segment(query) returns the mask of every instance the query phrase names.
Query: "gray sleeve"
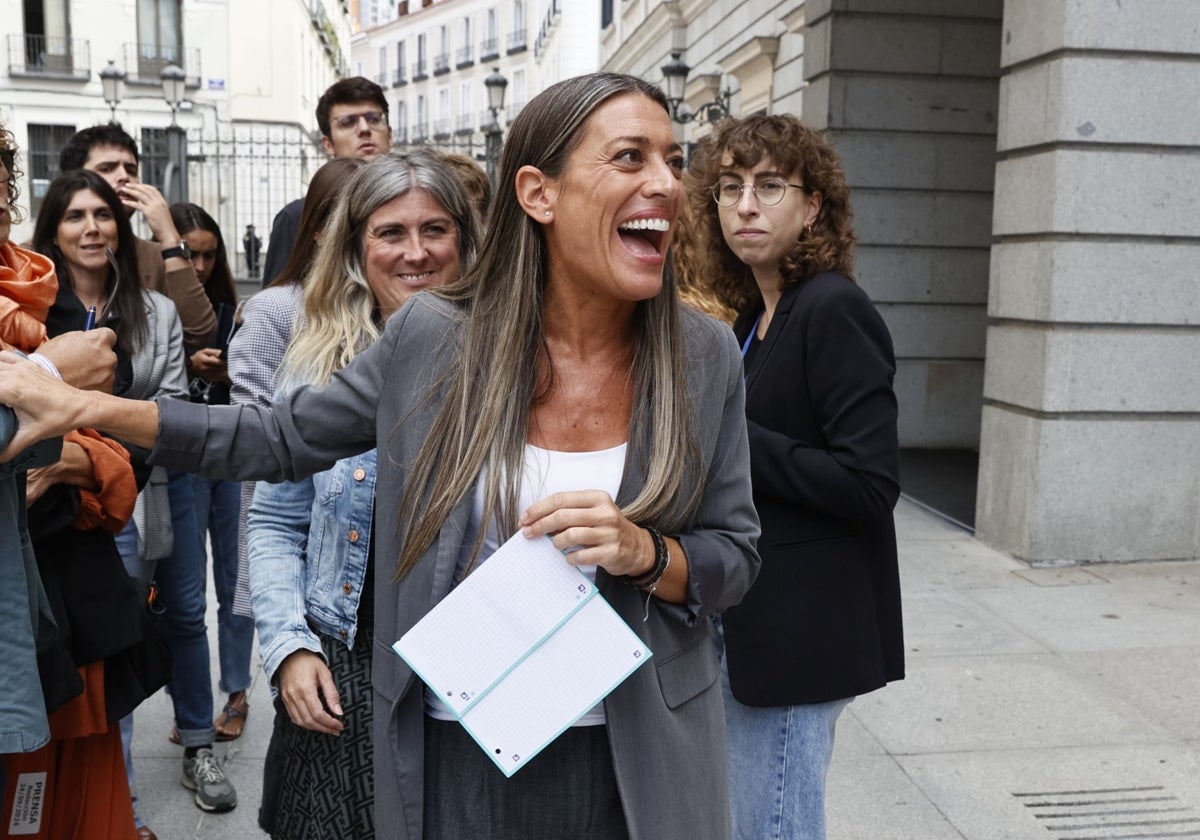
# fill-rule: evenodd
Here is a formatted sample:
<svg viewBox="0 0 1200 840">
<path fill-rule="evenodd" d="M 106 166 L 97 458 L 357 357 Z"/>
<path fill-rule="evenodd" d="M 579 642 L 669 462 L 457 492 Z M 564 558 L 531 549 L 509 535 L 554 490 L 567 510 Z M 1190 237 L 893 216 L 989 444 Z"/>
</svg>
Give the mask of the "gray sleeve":
<svg viewBox="0 0 1200 840">
<path fill-rule="evenodd" d="M 703 373 L 688 377 L 692 382 L 707 379 L 719 386 L 693 392 L 699 424 L 707 428 L 716 425 L 715 437 L 708 436 L 712 441 L 704 491 L 693 529 L 677 536 L 688 559 L 689 573 L 686 613 L 680 617 L 690 625 L 703 616 L 717 613 L 739 603 L 757 575 L 761 562 L 756 547 L 760 526 L 751 491 L 750 464 L 744 403 L 745 397 L 741 358 L 732 332 L 722 327 L 721 334 L 710 336 L 709 351 L 699 363 Z"/>
<path fill-rule="evenodd" d="M 373 448 L 376 444 L 376 414 L 393 359 L 404 318 L 392 317 L 382 337 L 341 371 L 323 388 L 301 387 L 266 407 L 254 404 L 211 406 L 159 399 L 159 422 L 157 442 L 149 457 L 152 463 L 226 480 L 296 480 L 328 468 L 338 460 Z"/>
</svg>

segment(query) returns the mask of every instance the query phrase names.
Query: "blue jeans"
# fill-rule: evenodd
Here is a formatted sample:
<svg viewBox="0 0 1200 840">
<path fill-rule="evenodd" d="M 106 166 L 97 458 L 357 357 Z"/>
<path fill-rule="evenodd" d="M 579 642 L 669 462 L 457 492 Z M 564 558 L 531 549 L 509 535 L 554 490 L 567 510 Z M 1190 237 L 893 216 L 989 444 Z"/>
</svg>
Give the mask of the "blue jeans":
<svg viewBox="0 0 1200 840">
<path fill-rule="evenodd" d="M 168 486 L 173 532 L 173 548 L 170 557 L 158 563 L 156 574 L 160 597 L 164 606 L 168 638 L 173 660 L 170 688 L 181 743 L 186 747 L 210 745 L 214 742 L 213 702 L 209 660 L 209 649 L 205 619 L 205 597 L 207 564 L 196 517 L 196 502 L 192 478 L 188 473 L 170 470 Z"/>
<path fill-rule="evenodd" d="M 241 486 L 240 482 L 212 481 L 200 475 L 192 475 L 201 553 L 205 550 L 205 527 L 211 540 L 214 583 L 218 601 L 218 649 L 220 669 L 219 689 L 227 695 L 246 690 L 251 686 L 250 663 L 255 628 L 254 619 L 233 613 L 233 604 L 237 581 L 238 563 L 237 540 Z"/>
<path fill-rule="evenodd" d="M 753 707 L 740 704 L 731 694 L 721 621 L 714 618 L 711 629 L 720 662 L 729 752 L 729 782 L 733 840 L 826 840 L 825 780 L 832 755 L 837 718 L 854 697 L 825 703 L 775 707 Z"/>
</svg>

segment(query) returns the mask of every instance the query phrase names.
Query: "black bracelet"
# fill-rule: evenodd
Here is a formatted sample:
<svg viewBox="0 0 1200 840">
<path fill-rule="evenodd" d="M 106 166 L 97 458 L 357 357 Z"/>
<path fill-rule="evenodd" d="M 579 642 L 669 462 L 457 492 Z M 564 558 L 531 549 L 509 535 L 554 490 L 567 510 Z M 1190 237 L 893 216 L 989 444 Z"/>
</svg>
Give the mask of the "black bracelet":
<svg viewBox="0 0 1200 840">
<path fill-rule="evenodd" d="M 642 526 L 650 534 L 655 552 L 655 563 L 651 570 L 644 575 L 636 577 L 628 575 L 621 576 L 624 582 L 642 591 L 653 592 L 666 571 L 670 561 L 670 554 L 666 541 L 661 532 L 650 526 Z"/>
</svg>

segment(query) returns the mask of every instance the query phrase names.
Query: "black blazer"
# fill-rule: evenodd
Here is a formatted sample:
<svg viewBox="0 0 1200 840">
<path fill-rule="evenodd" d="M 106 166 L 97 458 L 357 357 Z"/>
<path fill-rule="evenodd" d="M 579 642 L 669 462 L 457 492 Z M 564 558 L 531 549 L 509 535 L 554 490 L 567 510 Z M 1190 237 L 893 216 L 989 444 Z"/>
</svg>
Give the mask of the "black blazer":
<svg viewBox="0 0 1200 840">
<path fill-rule="evenodd" d="M 764 338 L 748 358 L 746 403 L 754 501 L 762 523 L 760 576 L 740 604 L 726 611 L 723 619 L 731 689 L 736 700 L 750 706 L 777 706 L 825 702 L 866 693 L 904 675 L 902 620 L 893 508 L 899 496 L 897 405 L 892 385 L 896 361 L 887 327 L 864 292 L 844 276 L 824 272 L 785 290 Z M 740 343 L 745 342 L 762 307 L 743 313 L 733 327 Z"/>
</svg>

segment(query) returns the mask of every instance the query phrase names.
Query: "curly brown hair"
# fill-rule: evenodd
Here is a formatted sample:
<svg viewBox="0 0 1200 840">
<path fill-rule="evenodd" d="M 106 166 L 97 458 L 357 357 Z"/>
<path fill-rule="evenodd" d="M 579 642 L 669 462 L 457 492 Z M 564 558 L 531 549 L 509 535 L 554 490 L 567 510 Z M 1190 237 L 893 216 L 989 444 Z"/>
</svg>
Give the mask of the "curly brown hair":
<svg viewBox="0 0 1200 840">
<path fill-rule="evenodd" d="M 8 169 L 7 187 L 8 201 L 8 212 L 12 223 L 17 224 L 21 223 L 24 217 L 16 203 L 20 196 L 19 180 L 22 173 L 15 163 L 17 148 L 14 135 L 0 122 L 0 148 L 12 150 L 14 163 Z"/>
<path fill-rule="evenodd" d="M 696 220 L 697 212 L 690 204 L 685 204 L 683 211 L 676 219 L 670 252 L 680 301 L 716 318 L 732 324 L 738 315 L 712 292 L 712 272 L 707 271 L 707 252 L 704 222 Z"/>
<path fill-rule="evenodd" d="M 703 268 L 698 272 L 705 280 L 713 296 L 740 313 L 762 299 L 751 270 L 735 256 L 724 240 L 717 206 L 710 191 L 724 168 L 753 168 L 768 155 L 779 172 L 797 176 L 810 192 L 821 193 L 822 203 L 815 221 L 780 264 L 784 289 L 823 271 L 835 271 L 853 280 L 853 249 L 856 239 L 853 229 L 848 187 L 838 154 L 819 132 L 805 126 L 793 115 L 760 115 L 724 120 L 711 135 L 703 139 L 693 157 L 687 178 L 689 210 L 695 225 Z"/>
</svg>

